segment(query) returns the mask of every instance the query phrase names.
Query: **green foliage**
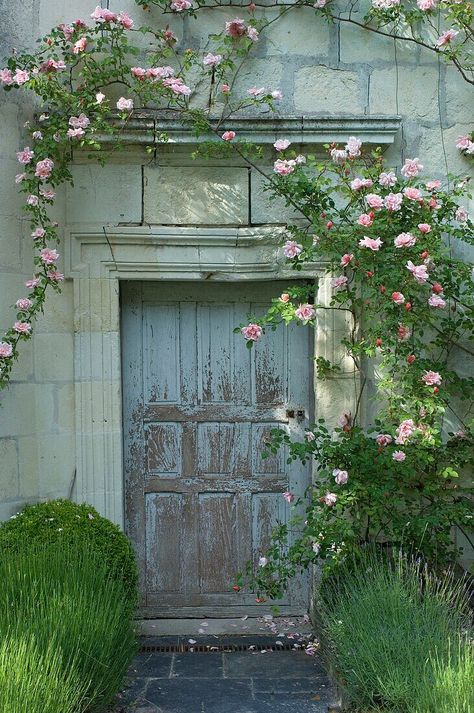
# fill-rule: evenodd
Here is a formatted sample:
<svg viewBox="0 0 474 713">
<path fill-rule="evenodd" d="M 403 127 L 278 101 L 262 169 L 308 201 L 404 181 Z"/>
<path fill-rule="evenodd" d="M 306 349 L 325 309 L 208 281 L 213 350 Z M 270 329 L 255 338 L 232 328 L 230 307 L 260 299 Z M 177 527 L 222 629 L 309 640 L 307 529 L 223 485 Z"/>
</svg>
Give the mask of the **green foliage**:
<svg viewBox="0 0 474 713">
<path fill-rule="evenodd" d="M 68 670 L 64 669 L 61 652 L 55 649 L 53 642 L 43 651 L 39 650 L 33 635 L 24 638 L 8 636 L 0 640 L 0 711 L 11 713 L 79 713 L 87 687 L 74 667 Z"/>
<path fill-rule="evenodd" d="M 7 687 L 0 686 L 1 710 L 35 713 L 57 713 L 102 711 L 109 705 L 119 690 L 136 647 L 136 639 L 132 624 L 129 597 L 121 581 L 113 578 L 101 555 L 86 541 L 64 544 L 57 540 L 38 546 L 27 544 L 19 549 L 4 549 L 0 558 L 0 680 L 13 676 Z"/>
<path fill-rule="evenodd" d="M 56 543 L 65 545 L 87 543 L 100 558 L 108 569 L 112 577 L 123 582 L 130 608 L 133 609 L 137 600 L 137 585 L 138 577 L 135 556 L 131 545 L 128 539 L 115 524 L 103 517 L 93 508 L 85 504 L 77 504 L 67 500 L 55 500 L 33 505 L 28 505 L 10 520 L 0 524 L 0 551 L 22 549 L 27 543 L 37 545 Z"/>
<path fill-rule="evenodd" d="M 474 663 L 471 640 L 470 615 L 467 592 L 462 582 L 456 582 L 450 573 L 437 578 L 430 575 L 423 564 L 400 557 L 394 561 L 369 551 L 339 570 L 337 577 L 328 579 L 323 586 L 320 607 L 324 635 L 327 639 L 326 654 L 348 698 L 356 707 L 365 710 L 370 706 L 382 710 L 410 713 L 469 713 L 474 707 L 474 690 L 472 686 Z"/>
</svg>

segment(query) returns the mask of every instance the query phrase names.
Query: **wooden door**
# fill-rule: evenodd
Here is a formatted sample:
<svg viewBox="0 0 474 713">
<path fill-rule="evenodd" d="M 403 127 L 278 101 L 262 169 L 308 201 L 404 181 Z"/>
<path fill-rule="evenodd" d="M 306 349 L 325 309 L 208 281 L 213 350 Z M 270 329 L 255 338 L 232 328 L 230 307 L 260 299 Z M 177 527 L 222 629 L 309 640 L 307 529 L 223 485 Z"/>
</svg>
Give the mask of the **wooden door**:
<svg viewBox="0 0 474 713">
<path fill-rule="evenodd" d="M 139 559 L 142 616 L 156 617 L 227 617 L 262 614 L 251 592 L 233 592 L 234 577 L 251 557 L 256 561 L 267 545 L 272 526 L 288 518 L 290 508 L 281 494 L 288 489 L 302 495 L 309 482 L 309 469 L 297 464 L 288 465 L 284 453 L 262 460 L 261 453 L 270 430 L 276 427 L 288 428 L 296 438 L 303 438 L 311 396 L 311 329 L 294 326 L 267 333 L 252 351 L 246 348 L 245 340 L 232 329 L 247 319 L 247 313 L 261 313 L 283 287 L 277 283 L 240 284 L 150 283 L 127 283 L 122 286 L 122 318 L 126 516 L 127 531 L 135 547 Z M 307 583 L 303 576 L 280 604 L 283 614 L 306 612 L 308 600 Z M 296 416 L 303 409 L 306 419 Z"/>
</svg>

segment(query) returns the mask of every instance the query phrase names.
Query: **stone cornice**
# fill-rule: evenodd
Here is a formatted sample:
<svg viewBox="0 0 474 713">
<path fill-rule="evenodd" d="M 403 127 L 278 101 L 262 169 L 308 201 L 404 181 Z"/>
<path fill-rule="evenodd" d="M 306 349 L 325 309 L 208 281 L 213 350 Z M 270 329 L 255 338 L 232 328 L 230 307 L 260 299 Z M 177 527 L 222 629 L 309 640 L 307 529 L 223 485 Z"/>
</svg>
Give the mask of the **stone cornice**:
<svg viewBox="0 0 474 713">
<path fill-rule="evenodd" d="M 349 136 L 357 136 L 365 144 L 384 146 L 392 144 L 401 124 L 401 117 L 395 115 L 330 116 L 309 117 L 301 116 L 279 116 L 267 117 L 237 117 L 232 120 L 219 126 L 219 132 L 229 129 L 236 131 L 238 138 L 262 145 L 270 145 L 278 138 L 288 138 L 294 145 L 319 145 L 334 141 L 341 143 L 347 141 Z M 126 145 L 141 145 L 154 146 L 170 144 L 185 145 L 195 145 L 213 139 L 207 135 L 196 136 L 192 127 L 181 122 L 175 118 L 155 118 L 148 115 L 134 117 L 124 125 L 112 118 L 113 124 L 121 128 L 120 133 L 121 141 Z M 104 144 L 112 141 L 112 135 L 104 135 L 97 138 Z M 168 141 L 161 136 L 168 136 Z"/>
</svg>

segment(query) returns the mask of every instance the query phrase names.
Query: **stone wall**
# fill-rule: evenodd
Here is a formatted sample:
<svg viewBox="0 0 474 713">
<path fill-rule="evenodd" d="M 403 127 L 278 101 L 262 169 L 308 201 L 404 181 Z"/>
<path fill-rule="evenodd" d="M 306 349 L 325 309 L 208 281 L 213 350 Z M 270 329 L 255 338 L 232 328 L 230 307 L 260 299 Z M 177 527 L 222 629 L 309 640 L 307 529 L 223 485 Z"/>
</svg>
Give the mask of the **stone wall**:
<svg viewBox="0 0 474 713">
<path fill-rule="evenodd" d="M 329 25 L 308 9 L 295 9 L 274 22 L 257 44 L 253 59 L 243 68 L 236 85 L 244 91 L 252 85 L 280 88 L 285 96 L 279 106 L 279 115 L 308 116 L 400 115 L 403 121 L 393 143 L 385 153 L 395 167 L 406 157 L 420 156 L 428 175 L 441 178 L 448 171 L 466 174 L 472 165 L 454 146 L 455 137 L 472 129 L 472 91 L 455 70 L 438 61 L 432 53 L 348 26 Z M 216 162 L 197 167 L 182 148 L 176 154 L 163 153 L 153 166 L 145 152 L 126 153 L 104 168 L 80 160 L 74 168 L 75 187 L 64 189 L 55 209 L 65 237 L 70 231 L 141 223 L 187 225 L 235 225 L 281 223 L 289 213 L 281 206 L 269 203 L 258 176 L 241 163 L 231 166 Z M 0 394 L 0 519 L 10 516 L 24 501 L 73 494 L 76 459 L 73 348 L 73 282 L 67 279 L 61 296 L 48 296 L 44 318 L 39 319 L 33 340 L 24 346 L 9 389 Z M 14 313 L 9 305 L 24 294 L 23 282 L 31 275 L 32 261 L 28 222 L 21 217 L 21 200 L 13 179 L 18 170 L 14 152 L 23 146 L 22 125 L 33 116 L 34 104 L 25 94 L 0 92 L 0 295 L 0 330 L 10 325 Z M 88 17 L 96 3 L 85 0 L 26 0 L 22 3 L 0 0 L 0 55 L 6 55 L 13 48 L 32 48 L 36 37 L 55 24 Z M 161 15 L 157 9 L 146 12 L 131 0 L 104 2 L 102 6 L 129 11 L 137 24 L 171 25 L 184 47 L 211 49 L 206 35 L 220 29 L 225 21 L 236 15 L 245 16 L 246 11 L 214 10 L 201 13 L 198 20 Z M 341 395 L 348 392 L 344 383 L 335 382 L 330 390 L 318 393 L 319 412 L 331 416 L 341 412 Z M 61 253 L 69 253 L 68 244 L 60 246 Z M 270 9 L 267 16 L 275 17 L 277 11 Z"/>
</svg>

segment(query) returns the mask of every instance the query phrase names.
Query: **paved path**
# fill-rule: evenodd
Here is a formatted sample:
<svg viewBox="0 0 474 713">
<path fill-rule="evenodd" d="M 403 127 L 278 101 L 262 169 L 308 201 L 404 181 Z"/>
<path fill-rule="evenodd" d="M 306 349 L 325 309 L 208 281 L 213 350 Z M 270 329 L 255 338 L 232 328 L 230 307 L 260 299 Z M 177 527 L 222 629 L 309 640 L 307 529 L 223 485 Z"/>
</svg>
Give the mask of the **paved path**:
<svg viewBox="0 0 474 713">
<path fill-rule="evenodd" d="M 306 654 L 301 650 L 267 651 L 263 653 L 250 650 L 246 651 L 225 651 L 161 653 L 140 652 L 131 666 L 129 686 L 123 694 L 121 706 L 117 710 L 128 713 L 327 713 L 328 705 L 333 702 L 332 692 L 324 670 L 318 658 Z M 275 645 L 275 637 L 195 637 L 196 645 L 221 646 L 240 644 L 245 640 L 260 646 Z M 144 639 L 144 644 L 179 643 L 176 638 L 172 641 L 166 637 L 158 639 Z M 181 644 L 189 639 L 182 637 Z"/>
</svg>

